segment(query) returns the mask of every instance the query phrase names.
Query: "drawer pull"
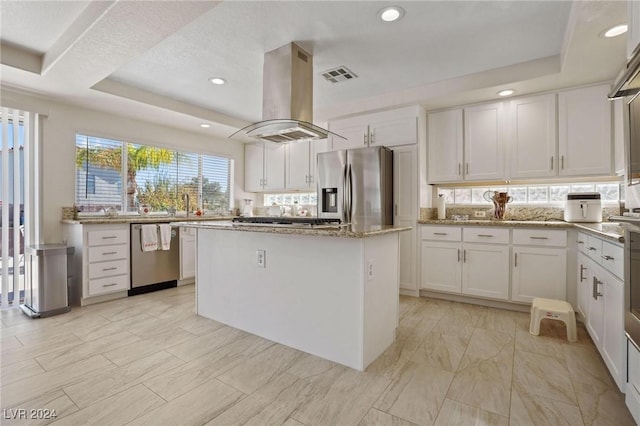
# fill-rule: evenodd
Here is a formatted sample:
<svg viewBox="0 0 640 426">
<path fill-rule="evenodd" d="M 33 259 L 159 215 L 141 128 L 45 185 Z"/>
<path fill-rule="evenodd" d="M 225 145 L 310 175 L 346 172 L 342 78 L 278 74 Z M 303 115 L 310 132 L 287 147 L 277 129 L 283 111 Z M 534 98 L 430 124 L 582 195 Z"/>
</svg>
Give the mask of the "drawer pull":
<svg viewBox="0 0 640 426">
<path fill-rule="evenodd" d="M 547 240 L 548 238 L 549 237 L 544 237 L 530 236 L 530 239 L 543 240 Z"/>
<path fill-rule="evenodd" d="M 113 252 L 107 252 L 101 253 L 104 255 L 113 255 L 118 253 L 115 251 L 111 251 Z"/>
<path fill-rule="evenodd" d="M 114 239 L 118 237 L 116 236 L 104 236 L 102 237 L 103 241 L 105 239 Z"/>
<path fill-rule="evenodd" d="M 580 244 L 584 244 L 584 241 L 582 241 L 578 240 L 577 243 Z"/>
<path fill-rule="evenodd" d="M 447 233 L 441 232 L 435 232 L 432 234 L 436 235 L 440 235 L 443 236 L 447 235 Z"/>
<path fill-rule="evenodd" d="M 110 287 L 118 285 L 118 283 L 112 283 L 108 284 L 103 284 L 102 287 Z"/>
<path fill-rule="evenodd" d="M 115 267 L 110 267 L 108 268 L 103 268 L 102 271 L 105 271 L 116 270 L 119 268 Z"/>
<path fill-rule="evenodd" d="M 590 251 L 594 251 L 597 249 L 594 247 L 588 247 L 588 250 Z"/>
<path fill-rule="evenodd" d="M 613 260 L 614 258 L 614 257 L 607 255 L 605 255 L 601 257 L 605 260 Z"/>
<path fill-rule="evenodd" d="M 479 234 L 476 236 L 481 237 L 492 237 L 495 235 L 487 234 Z"/>
</svg>

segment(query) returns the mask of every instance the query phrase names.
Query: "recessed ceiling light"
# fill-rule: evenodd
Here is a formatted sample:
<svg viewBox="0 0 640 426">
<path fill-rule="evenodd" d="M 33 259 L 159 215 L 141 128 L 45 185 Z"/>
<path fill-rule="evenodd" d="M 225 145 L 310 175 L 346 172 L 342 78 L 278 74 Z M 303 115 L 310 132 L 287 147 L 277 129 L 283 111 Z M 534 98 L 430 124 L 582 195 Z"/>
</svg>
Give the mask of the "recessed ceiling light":
<svg viewBox="0 0 640 426">
<path fill-rule="evenodd" d="M 504 97 L 512 95 L 512 94 L 516 92 L 512 89 L 504 89 L 506 90 L 502 90 L 497 93 L 500 96 Z"/>
<path fill-rule="evenodd" d="M 391 22 L 399 20 L 403 17 L 405 12 L 404 9 L 398 6 L 390 6 L 382 9 L 378 12 L 378 16 L 385 22 Z"/>
<path fill-rule="evenodd" d="M 209 125 L 211 124 L 204 123 L 200 124 L 200 127 L 203 128 L 208 128 L 212 127 Z"/>
<path fill-rule="evenodd" d="M 213 84 L 217 85 L 221 85 L 225 84 L 226 80 L 224 78 L 218 77 L 213 77 L 208 80 Z"/>
<path fill-rule="evenodd" d="M 603 31 L 602 36 L 609 38 L 618 36 L 627 32 L 628 28 L 628 24 L 620 24 L 609 28 Z"/>
</svg>

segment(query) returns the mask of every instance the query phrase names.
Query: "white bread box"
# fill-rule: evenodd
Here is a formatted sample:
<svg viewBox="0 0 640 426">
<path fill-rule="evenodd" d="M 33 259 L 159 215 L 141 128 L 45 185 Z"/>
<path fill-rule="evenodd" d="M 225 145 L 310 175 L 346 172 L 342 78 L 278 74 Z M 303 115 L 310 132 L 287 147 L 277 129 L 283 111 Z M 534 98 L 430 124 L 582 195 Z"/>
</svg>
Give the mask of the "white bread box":
<svg viewBox="0 0 640 426">
<path fill-rule="evenodd" d="M 564 220 L 567 222 L 588 222 L 593 223 L 602 222 L 602 206 L 600 193 L 596 192 L 584 192 L 582 193 L 568 193 L 564 211 Z"/>
</svg>

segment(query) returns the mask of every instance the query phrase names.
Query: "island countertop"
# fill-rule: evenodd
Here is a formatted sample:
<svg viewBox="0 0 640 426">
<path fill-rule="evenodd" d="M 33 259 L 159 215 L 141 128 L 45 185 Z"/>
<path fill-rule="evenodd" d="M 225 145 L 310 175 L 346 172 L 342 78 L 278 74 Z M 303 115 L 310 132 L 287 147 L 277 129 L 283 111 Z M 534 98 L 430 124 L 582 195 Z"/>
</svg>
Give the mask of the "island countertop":
<svg viewBox="0 0 640 426">
<path fill-rule="evenodd" d="M 234 216 L 192 216 L 188 217 L 184 216 L 177 216 L 171 217 L 167 215 L 152 215 L 145 216 L 139 215 L 122 215 L 114 217 L 109 217 L 105 215 L 86 216 L 75 219 L 62 219 L 60 223 L 69 224 L 82 224 L 86 225 L 97 224 L 116 224 L 139 223 L 152 223 L 181 222 L 187 220 L 191 222 L 204 221 L 229 221 Z"/>
<path fill-rule="evenodd" d="M 372 226 L 364 228 L 358 228 L 350 225 L 338 227 L 319 227 L 313 228 L 293 227 L 251 226 L 234 225 L 234 222 L 228 221 L 193 221 L 173 222 L 171 226 L 178 227 L 184 227 L 222 230 L 246 232 L 254 232 L 280 234 L 289 234 L 313 236 L 326 236 L 348 238 L 363 238 L 411 230 L 411 227 L 406 227 L 386 225 L 380 226 Z"/>
</svg>

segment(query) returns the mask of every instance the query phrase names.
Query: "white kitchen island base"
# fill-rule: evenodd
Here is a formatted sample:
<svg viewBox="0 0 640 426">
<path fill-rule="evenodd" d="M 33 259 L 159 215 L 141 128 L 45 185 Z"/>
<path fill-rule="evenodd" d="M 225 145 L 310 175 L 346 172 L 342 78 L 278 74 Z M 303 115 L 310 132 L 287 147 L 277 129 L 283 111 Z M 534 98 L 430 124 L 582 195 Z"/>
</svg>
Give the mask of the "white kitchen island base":
<svg viewBox="0 0 640 426">
<path fill-rule="evenodd" d="M 399 232 L 382 233 L 358 238 L 312 235 L 271 232 L 238 232 L 198 227 L 196 290 L 197 314 L 306 352 L 362 371 L 394 341 L 398 319 L 399 285 Z M 259 266 L 258 250 L 264 250 L 264 267 Z"/>
</svg>

